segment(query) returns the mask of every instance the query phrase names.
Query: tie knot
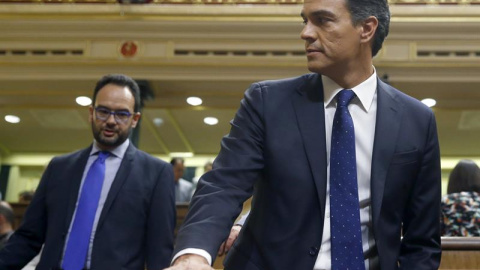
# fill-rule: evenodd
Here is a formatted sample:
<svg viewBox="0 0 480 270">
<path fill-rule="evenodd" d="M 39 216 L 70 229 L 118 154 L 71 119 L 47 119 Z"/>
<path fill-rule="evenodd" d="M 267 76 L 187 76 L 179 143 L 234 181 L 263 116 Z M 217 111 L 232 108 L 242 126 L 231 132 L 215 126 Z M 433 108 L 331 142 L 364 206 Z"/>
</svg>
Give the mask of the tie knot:
<svg viewBox="0 0 480 270">
<path fill-rule="evenodd" d="M 337 95 L 337 107 L 342 106 L 348 106 L 348 105 L 355 96 L 355 94 L 352 90 L 342 89 Z"/>
<path fill-rule="evenodd" d="M 110 155 L 110 152 L 106 151 L 102 151 L 98 153 L 98 159 L 100 162 L 104 162 Z"/>
</svg>

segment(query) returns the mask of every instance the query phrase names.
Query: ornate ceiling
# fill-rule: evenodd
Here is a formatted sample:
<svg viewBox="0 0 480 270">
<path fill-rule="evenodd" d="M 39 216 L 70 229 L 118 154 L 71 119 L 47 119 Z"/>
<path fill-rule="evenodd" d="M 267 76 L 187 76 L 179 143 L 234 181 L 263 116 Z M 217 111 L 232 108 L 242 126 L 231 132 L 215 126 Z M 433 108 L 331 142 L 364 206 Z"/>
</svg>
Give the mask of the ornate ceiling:
<svg viewBox="0 0 480 270">
<path fill-rule="evenodd" d="M 302 25 L 300 15 L 301 5 L 294 2 L 255 2 L 249 5 L 228 1 L 221 5 L 210 5 L 206 2 L 157 1 L 146 5 L 122 5 L 106 2 L 93 4 L 16 4 L 8 3 L 0 4 L 0 115 L 15 114 L 23 119 L 17 126 L 0 120 L 0 151 L 3 157 L 24 153 L 64 153 L 83 147 L 92 142 L 87 117 L 88 110 L 75 104 L 75 98 L 80 95 L 90 96 L 96 80 L 106 73 L 124 73 L 135 78 L 148 81 L 156 98 L 146 102 L 140 134 L 140 148 L 153 154 L 166 155 L 176 152 L 191 152 L 197 155 L 214 156 L 219 149 L 220 138 L 229 131 L 229 122 L 238 107 L 244 91 L 252 82 L 300 75 L 307 72 L 303 44 L 299 37 Z M 469 157 L 474 158 L 480 156 L 480 75 L 480 5 L 475 5 L 476 1 L 456 1 L 454 6 L 450 1 L 391 1 L 392 20 L 390 34 L 383 49 L 374 61 L 379 76 L 387 75 L 391 84 L 418 99 L 435 98 L 438 104 L 434 109 L 437 119 L 443 158 Z M 192 107 L 184 101 L 189 96 L 200 96 L 205 102 L 199 107 Z M 205 116 L 215 116 L 220 120 L 217 126 L 208 126 L 202 123 Z M 163 118 L 163 125 L 156 126 L 152 119 Z"/>
</svg>

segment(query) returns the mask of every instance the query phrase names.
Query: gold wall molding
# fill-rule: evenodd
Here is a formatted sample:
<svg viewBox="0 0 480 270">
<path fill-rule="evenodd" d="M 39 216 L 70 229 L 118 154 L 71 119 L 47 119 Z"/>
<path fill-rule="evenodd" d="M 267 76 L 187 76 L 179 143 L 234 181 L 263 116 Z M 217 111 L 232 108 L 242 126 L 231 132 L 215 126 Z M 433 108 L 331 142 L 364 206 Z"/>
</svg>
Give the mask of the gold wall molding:
<svg viewBox="0 0 480 270">
<path fill-rule="evenodd" d="M 107 20 L 112 22 L 125 21 L 136 23 L 140 21 L 164 21 L 187 22 L 195 21 L 208 22 L 217 22 L 221 21 L 230 22 L 296 22 L 300 25 L 302 21 L 299 15 L 302 8 L 301 4 L 285 5 L 270 5 L 266 4 L 252 5 L 189 5 L 188 9 L 185 5 L 173 4 L 125 5 L 115 3 L 91 4 L 64 4 L 54 3 L 46 5 L 42 3 L 30 4 L 22 4 L 16 3 L 4 4 L 0 3 L 0 20 L 17 21 L 27 20 L 34 21 L 56 21 L 60 20 L 65 22 L 82 20 L 95 21 L 103 21 Z M 391 6 L 392 22 L 412 23 L 467 22 L 480 23 L 480 0 L 478 5 L 407 5 L 400 4 Z"/>
<path fill-rule="evenodd" d="M 303 42 L 300 38 L 301 24 L 300 5 L 261 5 L 239 6 L 215 5 L 193 5 L 188 8 L 181 5 L 140 5 L 94 4 L 71 5 L 57 4 L 10 4 L 0 6 L 0 78 L 23 78 L 27 76 L 38 76 L 42 78 L 57 74 L 73 76 L 88 76 L 86 70 L 92 70 L 94 75 L 118 68 L 133 73 L 150 74 L 151 78 L 175 76 L 185 78 L 197 77 L 202 78 L 207 74 L 214 74 L 215 79 L 227 76 L 239 77 L 248 75 L 250 80 L 282 74 L 300 74 L 306 71 Z M 406 77 L 417 75 L 411 70 L 433 70 L 441 80 L 446 75 L 438 69 L 452 71 L 460 68 L 469 76 L 478 76 L 469 72 L 480 68 L 480 5 L 393 5 L 391 30 L 383 49 L 374 60 L 376 67 L 402 75 L 402 70 L 408 70 Z M 135 55 L 128 57 L 123 56 L 120 49 L 126 41 L 133 41 L 137 47 Z M 199 66 L 206 73 L 195 71 Z"/>
</svg>

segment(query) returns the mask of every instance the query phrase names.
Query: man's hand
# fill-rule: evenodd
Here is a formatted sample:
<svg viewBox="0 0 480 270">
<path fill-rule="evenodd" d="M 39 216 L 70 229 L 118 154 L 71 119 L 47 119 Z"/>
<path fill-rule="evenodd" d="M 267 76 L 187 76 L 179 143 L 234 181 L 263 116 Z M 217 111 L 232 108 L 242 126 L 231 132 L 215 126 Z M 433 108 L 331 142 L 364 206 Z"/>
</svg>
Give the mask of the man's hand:
<svg viewBox="0 0 480 270">
<path fill-rule="evenodd" d="M 164 269 L 165 270 L 214 270 L 208 263 L 206 259 L 203 257 L 198 255 L 192 254 L 186 254 L 177 258 L 172 266 L 168 268 Z"/>
<path fill-rule="evenodd" d="M 227 253 L 231 248 L 233 244 L 236 240 L 242 227 L 241 225 L 234 225 L 231 230 L 230 234 L 227 240 L 222 243 L 220 247 L 218 252 L 218 256 L 221 256 Z"/>
</svg>

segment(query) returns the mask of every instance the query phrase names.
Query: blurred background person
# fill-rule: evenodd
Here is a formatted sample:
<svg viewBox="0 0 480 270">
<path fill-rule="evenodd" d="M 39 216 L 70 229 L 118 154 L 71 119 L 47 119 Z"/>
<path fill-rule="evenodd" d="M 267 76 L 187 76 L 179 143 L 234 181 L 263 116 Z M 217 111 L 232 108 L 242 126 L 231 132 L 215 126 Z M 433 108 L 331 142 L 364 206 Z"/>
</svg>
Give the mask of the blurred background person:
<svg viewBox="0 0 480 270">
<path fill-rule="evenodd" d="M 450 174 L 448 183 L 447 194 L 442 197 L 441 206 L 441 211 L 442 217 L 441 222 L 442 236 L 480 236 L 480 169 L 476 163 L 471 160 L 460 160 Z"/>
<path fill-rule="evenodd" d="M 237 239 L 242 228 L 245 223 L 247 218 L 248 218 L 250 211 L 247 211 L 245 214 L 241 215 L 237 222 L 232 226 L 230 233 L 228 237 L 221 245 L 218 252 L 218 256 L 222 256 L 228 253 L 228 252 L 231 248 Z"/>
<path fill-rule="evenodd" d="M 3 248 L 5 244 L 13 233 L 13 228 L 14 220 L 15 216 L 13 210 L 10 205 L 6 202 L 1 200 L 0 205 L 0 250 L 3 249 Z"/>
<path fill-rule="evenodd" d="M 213 166 L 213 163 L 211 161 L 207 161 L 204 165 L 203 168 L 204 170 L 202 174 L 193 178 L 192 181 L 192 182 L 194 186 L 195 188 L 196 186 L 197 185 L 201 175 L 202 175 L 211 170 L 212 170 Z"/>
<path fill-rule="evenodd" d="M 194 187 L 192 183 L 182 178 L 185 168 L 184 163 L 184 159 L 176 157 L 177 158 L 172 158 L 170 162 L 173 168 L 174 173 L 175 187 L 175 202 L 180 203 L 190 202 L 192 195 Z"/>
<path fill-rule="evenodd" d="M 22 191 L 19 195 L 19 203 L 23 203 L 28 204 L 32 201 L 34 195 L 34 191 L 24 190 L 26 191 Z"/>
<path fill-rule="evenodd" d="M 14 212 L 12 208 L 9 203 L 5 201 L 1 201 L 0 204 L 0 251 L 4 247 L 6 243 L 14 232 L 13 228 L 14 226 L 14 221 L 15 217 Z M 27 264 L 22 270 L 34 270 L 38 264 L 40 256 L 38 255 Z"/>
<path fill-rule="evenodd" d="M 207 161 L 204 165 L 203 167 L 204 171 L 199 176 L 195 176 L 192 180 L 192 184 L 193 184 L 191 193 L 191 197 L 193 197 L 193 195 L 196 189 L 196 187 L 201 176 L 202 175 L 212 170 L 213 166 L 213 165 L 212 161 Z"/>
</svg>

